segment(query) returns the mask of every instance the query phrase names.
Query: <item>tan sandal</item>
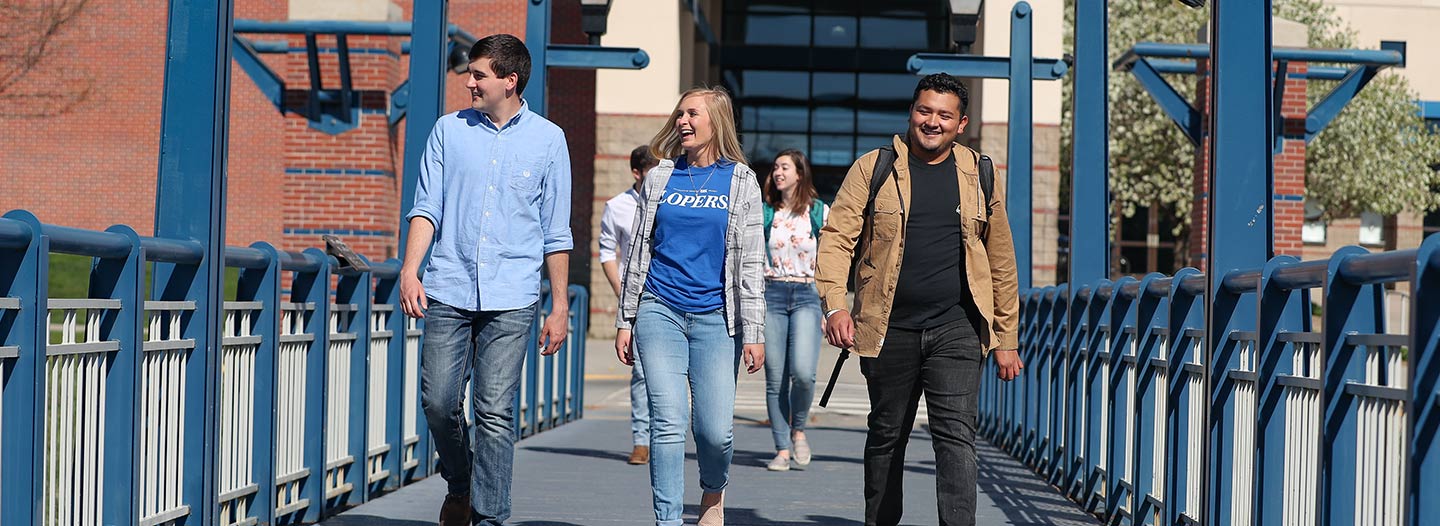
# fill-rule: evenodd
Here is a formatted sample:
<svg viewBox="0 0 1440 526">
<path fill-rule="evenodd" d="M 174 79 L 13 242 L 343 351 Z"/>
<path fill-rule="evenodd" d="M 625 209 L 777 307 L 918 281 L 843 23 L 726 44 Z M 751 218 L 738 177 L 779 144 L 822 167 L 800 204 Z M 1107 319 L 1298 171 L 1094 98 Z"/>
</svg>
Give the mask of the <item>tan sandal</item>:
<svg viewBox="0 0 1440 526">
<path fill-rule="evenodd" d="M 698 526 L 724 526 L 724 492 L 720 493 L 702 493 L 700 505 L 699 519 L 697 523 Z"/>
</svg>

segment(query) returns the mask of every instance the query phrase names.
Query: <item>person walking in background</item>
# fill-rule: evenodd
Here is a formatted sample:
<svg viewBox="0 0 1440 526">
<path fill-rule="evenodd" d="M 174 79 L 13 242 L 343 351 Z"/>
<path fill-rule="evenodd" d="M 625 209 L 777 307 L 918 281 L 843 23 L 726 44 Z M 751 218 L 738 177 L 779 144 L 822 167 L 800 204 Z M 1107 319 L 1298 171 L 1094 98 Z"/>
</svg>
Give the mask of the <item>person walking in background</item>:
<svg viewBox="0 0 1440 526">
<path fill-rule="evenodd" d="M 764 227 L 768 255 L 765 276 L 767 362 L 765 366 L 767 411 L 777 454 L 766 466 L 771 471 L 790 470 L 792 459 L 798 467 L 808 467 L 812 453 L 804 432 L 815 390 L 815 379 L 820 347 L 822 315 L 814 278 L 819 235 L 830 208 L 819 198 L 813 183 L 811 167 L 805 155 L 799 150 L 789 149 L 778 154 L 770 177 L 765 184 Z"/>
<path fill-rule="evenodd" d="M 853 349 L 860 357 L 871 403 L 864 457 L 865 525 L 896 526 L 903 512 L 904 457 L 922 391 L 926 399 L 932 444 L 935 451 L 938 518 L 942 526 L 972 526 L 976 522 L 977 472 L 975 444 L 981 362 L 993 355 L 1001 380 L 1013 380 L 1023 367 L 1017 352 L 1019 303 L 1015 256 L 1005 206 L 1004 181 L 995 180 L 987 158 L 955 141 L 967 124 L 968 90 L 954 77 L 943 73 L 925 76 L 914 89 L 907 135 L 894 137 L 891 147 L 868 152 L 852 165 L 839 191 L 820 240 L 817 283 L 828 318 L 826 337 L 834 346 Z M 846 301 L 846 285 L 856 261 L 854 318 Z"/>
<path fill-rule="evenodd" d="M 639 194 L 645 173 L 658 164 L 658 160 L 650 153 L 648 145 L 640 145 L 633 150 L 630 157 L 630 169 L 634 182 L 630 188 L 607 201 L 602 216 L 599 244 L 599 258 L 605 275 L 618 299 L 621 295 L 621 282 L 619 262 L 626 260 L 634 233 L 633 224 L 638 204 Z M 638 361 L 633 361 L 630 384 L 631 422 L 633 448 L 627 463 L 634 465 L 643 465 L 650 461 L 650 412 L 643 365 Z"/>
<path fill-rule="evenodd" d="M 400 278 L 401 308 L 408 317 L 425 318 L 420 375 L 421 402 L 449 492 L 440 511 L 440 526 L 501 525 L 510 515 L 515 435 L 514 398 L 519 386 L 527 339 L 537 311 L 542 261 L 548 270 L 553 298 L 567 298 L 569 252 L 573 243 L 570 227 L 571 175 L 567 144 L 562 129 L 531 111 L 521 97 L 530 73 L 530 52 L 517 37 L 501 34 L 479 39 L 471 49 L 468 81 L 472 107 L 440 118 L 430 135 L 421 161 L 413 208 L 405 215 L 410 227 Z M 539 334 L 543 355 L 555 354 L 568 335 L 568 303 L 557 299 Z M 462 399 L 468 381 L 474 424 L 467 428 Z M 422 282 L 417 271 L 434 244 Z"/>
<path fill-rule="evenodd" d="M 663 161 L 646 175 L 640 191 L 634 238 L 625 265 L 615 347 L 621 363 L 643 363 L 651 413 L 651 480 L 656 526 L 680 526 L 683 508 L 685 443 L 692 413 L 702 493 L 699 512 L 700 526 L 721 526 L 724 522 L 724 499 L 733 452 L 733 424 L 738 368 L 742 361 L 751 375 L 764 366 L 764 251 L 761 192 L 754 172 L 747 166 L 738 138 L 731 99 L 723 89 L 695 88 L 684 93 L 668 121 L 650 143 L 650 151 Z"/>
</svg>

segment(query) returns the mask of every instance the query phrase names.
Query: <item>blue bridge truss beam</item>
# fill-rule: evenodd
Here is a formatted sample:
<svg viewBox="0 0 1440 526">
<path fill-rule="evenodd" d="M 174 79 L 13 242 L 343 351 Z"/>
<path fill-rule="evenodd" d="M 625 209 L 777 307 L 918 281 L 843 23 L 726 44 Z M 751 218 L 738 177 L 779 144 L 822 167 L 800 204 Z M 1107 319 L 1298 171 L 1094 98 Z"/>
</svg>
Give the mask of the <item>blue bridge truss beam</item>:
<svg viewBox="0 0 1440 526">
<path fill-rule="evenodd" d="M 1322 100 L 1309 110 L 1306 118 L 1304 140 L 1308 143 L 1334 120 L 1344 108 L 1382 68 L 1403 64 L 1405 56 L 1396 50 L 1272 48 L 1272 56 L 1282 72 L 1289 62 L 1345 64 L 1349 67 L 1321 66 L 1310 65 L 1303 77 L 1310 80 L 1331 80 L 1340 81 Z M 1187 60 L 1209 59 L 1210 49 L 1202 44 L 1175 44 L 1143 42 L 1137 44 L 1113 64 L 1115 69 L 1132 73 L 1192 143 L 1199 146 L 1203 133 L 1198 123 L 1199 113 L 1160 74 L 1197 74 L 1196 66 Z M 1278 102 L 1284 90 L 1284 83 L 1272 80 L 1271 96 L 1276 102 L 1273 112 L 1276 122 L 1273 140 L 1276 154 L 1281 150 L 1284 130 L 1280 119 Z"/>
</svg>

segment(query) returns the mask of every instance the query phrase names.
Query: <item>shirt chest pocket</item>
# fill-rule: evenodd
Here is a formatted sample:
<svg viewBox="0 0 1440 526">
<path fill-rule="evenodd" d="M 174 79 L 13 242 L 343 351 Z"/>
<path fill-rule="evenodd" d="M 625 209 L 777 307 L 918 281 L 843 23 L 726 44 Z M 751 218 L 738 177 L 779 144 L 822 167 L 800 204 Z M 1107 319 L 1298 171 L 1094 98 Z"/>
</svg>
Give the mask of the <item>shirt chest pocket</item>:
<svg viewBox="0 0 1440 526">
<path fill-rule="evenodd" d="M 882 240 L 893 240 L 899 235 L 902 227 L 901 216 L 898 208 L 892 208 L 884 206 L 880 203 L 877 203 L 872 220 L 873 235 L 875 239 Z"/>
<path fill-rule="evenodd" d="M 512 155 L 507 158 L 500 175 L 512 189 L 518 192 L 523 196 L 530 197 L 539 192 L 547 164 L 546 160 L 523 155 Z"/>
</svg>

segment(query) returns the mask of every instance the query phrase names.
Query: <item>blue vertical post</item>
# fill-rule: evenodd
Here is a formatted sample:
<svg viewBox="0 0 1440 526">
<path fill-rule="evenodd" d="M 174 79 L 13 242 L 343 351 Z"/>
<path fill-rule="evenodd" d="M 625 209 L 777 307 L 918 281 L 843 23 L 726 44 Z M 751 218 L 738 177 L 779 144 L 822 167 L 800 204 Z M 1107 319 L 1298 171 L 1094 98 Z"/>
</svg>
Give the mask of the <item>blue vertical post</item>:
<svg viewBox="0 0 1440 526">
<path fill-rule="evenodd" d="M 98 483 L 111 489 L 105 492 L 100 518 L 103 524 L 123 524 L 132 521 L 139 514 L 140 450 L 139 431 L 139 392 L 141 388 L 141 364 L 143 360 L 142 336 L 144 293 L 144 259 L 139 237 L 129 226 L 115 225 L 105 231 L 127 237 L 131 248 L 123 257 L 95 258 L 89 281 L 88 298 L 120 300 L 122 309 L 104 311 L 100 318 L 102 340 L 112 340 L 119 343 L 119 347 L 111 356 L 105 373 L 106 385 L 102 409 L 104 436 L 103 466 L 104 478 Z M 197 524 L 208 524 L 213 518 L 204 503 L 214 502 L 214 495 L 193 493 L 188 486 L 200 482 L 192 475 L 182 496 Z M 186 464 L 187 471 L 194 465 Z"/>
<path fill-rule="evenodd" d="M 1376 283 L 1356 284 L 1340 276 L 1340 268 L 1346 260 L 1369 252 L 1358 246 L 1348 246 L 1340 249 L 1329 259 L 1324 290 L 1322 371 L 1323 393 L 1321 397 L 1323 425 L 1320 462 L 1322 466 L 1319 497 L 1321 524 L 1358 524 L 1376 512 L 1372 509 L 1364 509 L 1351 496 L 1357 493 L 1359 433 L 1365 432 L 1364 427 L 1375 423 L 1362 424 L 1360 417 L 1360 404 L 1355 395 L 1347 390 L 1348 384 L 1366 384 L 1366 349 L 1349 342 L 1351 334 L 1378 334 L 1384 332 L 1384 285 Z"/>
<path fill-rule="evenodd" d="M 183 330 L 183 336 L 196 342 L 184 374 L 188 377 L 185 415 L 186 429 L 183 464 L 187 467 L 182 498 L 199 525 L 210 525 L 219 513 L 215 471 L 218 368 L 214 357 L 219 356 L 224 267 L 225 189 L 228 131 L 233 0 L 171 0 L 169 10 L 154 232 L 157 237 L 193 240 L 201 244 L 204 256 L 199 265 L 154 264 L 152 299 L 193 301 L 197 308 Z"/>
<path fill-rule="evenodd" d="M 405 148 L 400 217 L 404 217 L 413 204 L 421 158 L 433 126 L 442 114 L 444 100 L 445 74 L 447 70 L 447 0 L 427 0 L 414 2 L 409 75 L 410 98 L 405 127 Z M 408 222 L 402 219 L 399 229 L 399 249 L 402 259 L 408 233 Z"/>
<path fill-rule="evenodd" d="M 1137 312 L 1137 334 L 1139 346 L 1137 350 L 1136 411 L 1136 429 L 1132 432 L 1136 438 L 1135 467 L 1136 479 L 1133 484 L 1130 524 L 1159 524 L 1163 522 L 1164 496 L 1157 489 L 1163 481 L 1153 479 L 1153 466 L 1166 458 L 1166 447 L 1156 448 L 1157 432 L 1163 439 L 1166 415 L 1159 413 L 1169 395 L 1167 376 L 1169 357 L 1163 353 L 1170 335 L 1168 321 L 1169 306 L 1168 285 L 1162 286 L 1167 277 L 1153 272 L 1141 281 Z"/>
<path fill-rule="evenodd" d="M 1187 267 L 1177 271 L 1172 279 L 1169 294 L 1167 320 L 1170 344 L 1166 358 L 1170 385 L 1166 394 L 1168 402 L 1166 433 L 1165 483 L 1164 507 L 1166 517 L 1163 524 L 1180 524 L 1183 517 L 1203 525 L 1204 496 L 1199 499 L 1201 509 L 1190 509 L 1188 496 L 1193 492 L 1201 496 L 1202 488 L 1189 487 L 1189 470 L 1204 470 L 1205 448 L 1198 447 L 1200 458 L 1191 458 L 1189 442 L 1205 435 L 1204 424 L 1192 425 L 1192 418 L 1203 418 L 1203 406 L 1199 411 L 1202 415 L 1193 415 L 1191 396 L 1206 398 L 1203 383 L 1206 369 L 1202 350 L 1205 331 L 1205 285 L 1193 286 L 1194 282 L 1204 282 L 1205 276 L 1196 269 Z M 1192 377 L 1201 382 L 1201 386 L 1192 386 Z"/>
<path fill-rule="evenodd" d="M 1413 431 L 1410 455 L 1412 463 L 1408 477 L 1412 482 L 1407 496 L 1409 515 L 1408 526 L 1419 526 L 1425 522 L 1421 519 L 1440 516 L 1440 499 L 1433 498 L 1440 486 L 1440 405 L 1429 401 L 1440 400 L 1440 303 L 1432 301 L 1412 301 L 1410 333 L 1414 342 L 1409 354 L 1409 365 L 1413 375 L 1411 409 L 1414 419 L 1410 425 Z M 1433 297 L 1440 293 L 1440 235 L 1430 235 L 1419 248 L 1412 293 L 1412 298 Z"/>
<path fill-rule="evenodd" d="M 386 381 L 385 442 L 390 448 L 384 463 L 389 474 L 382 486 L 383 489 L 394 489 L 403 483 L 404 429 L 403 417 L 404 383 L 405 375 L 411 373 L 405 369 L 404 349 L 406 338 L 405 317 L 399 304 L 398 275 L 377 273 L 374 300 L 375 305 L 389 305 L 389 314 L 386 325 L 380 329 L 390 334 L 389 346 L 386 351 L 388 364 Z M 384 264 L 398 269 L 402 262 L 392 258 Z"/>
<path fill-rule="evenodd" d="M 1320 438 L 1295 436 L 1296 432 L 1287 429 L 1287 419 L 1294 409 L 1285 401 L 1291 388 L 1300 388 L 1302 383 L 1319 382 L 1305 379 L 1307 371 L 1295 370 L 1296 354 L 1309 345 L 1319 342 L 1319 334 L 1311 332 L 1310 294 L 1308 289 L 1288 290 L 1274 279 L 1275 273 L 1300 261 L 1292 256 L 1277 256 L 1267 263 L 1263 271 L 1258 292 L 1259 319 L 1256 340 L 1258 354 L 1259 408 L 1257 415 L 1255 524 L 1281 524 L 1285 518 L 1284 501 L 1286 466 L 1286 445 Z M 1307 492 L 1316 493 L 1319 488 L 1310 488 Z M 1318 369 L 1318 362 L 1309 366 Z"/>
<path fill-rule="evenodd" d="M 1030 288 L 1032 280 L 1032 230 L 1031 225 L 1032 207 L 1033 135 L 1033 74 L 1032 9 L 1026 1 L 1020 1 L 1012 8 L 1011 23 L 1009 69 L 1009 110 L 1007 168 L 1007 210 L 1012 212 L 1010 219 L 1015 252 L 1018 283 L 1021 290 Z"/>
<path fill-rule="evenodd" d="M 1067 413 L 1072 408 L 1067 402 L 1068 380 L 1068 362 L 1069 358 L 1066 326 L 1070 305 L 1069 285 L 1060 285 L 1046 293 L 1052 307 L 1047 323 L 1051 326 L 1047 347 L 1049 361 L 1046 368 L 1049 375 L 1048 402 L 1049 406 L 1045 453 L 1046 462 L 1042 464 L 1042 471 L 1052 485 L 1058 485 L 1065 470 L 1063 466 L 1065 425 L 1070 419 Z"/>
<path fill-rule="evenodd" d="M 0 273 L 14 276 L 0 295 L 20 299 L 12 323 L 3 345 L 18 347 L 18 352 L 8 372 L 10 389 L 0 385 L 5 391 L 3 414 L 0 427 L 5 433 L 0 453 L 0 506 L 6 518 L 22 526 L 40 526 L 42 517 L 40 505 L 43 476 L 44 413 L 46 386 L 45 347 L 49 336 L 47 315 L 49 251 L 48 238 L 42 235 L 40 221 L 28 211 L 17 210 L 6 213 L 4 217 L 24 224 L 30 238 L 24 247 L 0 252 Z M 0 368 L 0 375 L 8 374 Z"/>
<path fill-rule="evenodd" d="M 1208 462 L 1204 500 L 1208 509 L 1205 524 L 1233 524 L 1242 519 L 1230 517 L 1232 499 L 1250 499 L 1251 495 L 1234 495 L 1231 481 L 1227 459 L 1233 455 L 1234 435 L 1221 422 L 1233 422 L 1233 405 L 1216 396 L 1219 374 L 1238 363 L 1234 353 L 1218 351 L 1235 331 L 1253 331 L 1256 327 L 1257 302 L 1253 294 L 1238 296 L 1223 293 L 1222 281 L 1230 271 L 1262 268 L 1270 256 L 1272 244 L 1272 199 L 1273 189 L 1271 96 L 1271 0 L 1214 0 L 1211 10 L 1210 39 L 1212 66 L 1210 85 L 1212 96 L 1209 187 L 1207 296 L 1205 350 L 1206 384 L 1212 396 L 1204 451 L 1214 451 Z M 1224 406 L 1223 414 L 1215 414 L 1218 403 Z"/>
<path fill-rule="evenodd" d="M 1107 9 L 1105 0 L 1077 0 L 1075 10 L 1075 67 L 1073 107 L 1073 156 L 1071 176 L 1071 203 L 1069 278 L 1073 295 L 1079 285 L 1108 277 L 1110 248 L 1108 204 L 1108 124 L 1107 90 L 1109 63 L 1107 59 Z"/>
<path fill-rule="evenodd" d="M 354 335 L 350 351 L 350 370 L 336 373 L 348 376 L 350 399 L 342 405 L 348 409 L 348 440 L 347 449 L 352 462 L 345 471 L 345 483 L 350 484 L 350 491 L 327 500 L 327 510 L 361 503 L 368 499 L 369 486 L 367 482 L 368 466 L 367 437 L 369 385 L 367 380 L 369 371 L 370 317 L 373 291 L 370 272 L 359 272 L 349 269 L 335 272 L 340 275 L 335 292 L 336 309 L 351 309 L 348 323 L 337 323 L 336 332 Z"/>
<path fill-rule="evenodd" d="M 405 155 L 402 180 L 398 250 L 400 258 L 404 258 L 408 237 L 409 222 L 402 219 L 413 205 L 421 161 L 430 133 L 443 111 L 448 31 L 447 16 L 448 0 L 416 1 L 413 6 L 410 63 L 410 101 L 406 119 Z M 415 457 L 421 460 L 416 470 L 416 477 L 423 477 L 429 474 L 433 465 L 430 438 L 423 411 L 417 396 L 415 412 L 418 440 Z M 417 370 L 405 374 L 419 374 Z M 423 319 L 418 323 L 423 329 Z"/>
<path fill-rule="evenodd" d="M 303 305 L 310 315 L 304 327 L 313 337 L 306 355 L 303 431 L 305 436 L 303 457 L 308 470 L 307 480 L 303 486 L 304 498 L 308 502 L 301 520 L 306 523 L 319 522 L 325 502 L 325 402 L 327 355 L 330 340 L 328 322 L 331 301 L 330 292 L 331 273 L 330 258 L 320 249 L 308 248 L 303 255 L 308 262 L 315 262 L 313 269 L 296 273 L 292 282 L 292 301 Z"/>
<path fill-rule="evenodd" d="M 1134 462 L 1126 461 L 1134 458 L 1137 443 L 1126 439 L 1134 437 L 1134 429 L 1128 424 L 1141 422 L 1140 418 L 1128 419 L 1129 411 L 1138 406 L 1134 399 L 1136 392 L 1131 385 L 1138 385 L 1137 357 L 1129 352 L 1133 348 L 1138 349 L 1137 309 L 1139 296 L 1144 294 L 1135 278 L 1126 276 L 1116 282 L 1109 311 L 1112 339 L 1109 350 L 1110 375 L 1108 379 L 1111 396 L 1108 425 L 1110 430 L 1108 443 L 1099 446 L 1107 449 L 1105 471 L 1107 478 L 1104 493 L 1108 500 L 1105 504 L 1104 515 L 1110 524 L 1118 523 L 1122 514 L 1132 513 L 1136 508 L 1133 500 Z M 1124 471 L 1128 465 L 1132 471 Z"/>
<path fill-rule="evenodd" d="M 528 104 L 530 111 L 543 116 L 547 111 L 547 98 L 546 93 L 548 72 L 547 61 L 547 52 L 550 39 L 551 13 L 551 0 L 529 0 L 527 12 L 525 42 L 531 56 L 531 74 L 523 95 Z"/>
<path fill-rule="evenodd" d="M 253 478 L 261 488 L 254 495 L 248 508 L 260 524 L 273 524 L 275 511 L 274 490 L 276 439 L 275 425 L 279 343 L 281 316 L 280 290 L 281 286 L 278 252 L 270 243 L 258 242 L 250 246 L 266 255 L 267 265 L 262 268 L 246 268 L 240 272 L 237 289 L 237 300 L 260 302 L 259 318 L 255 322 L 254 334 L 262 337 L 255 355 L 254 417 L 253 440 L 254 447 Z"/>
</svg>

